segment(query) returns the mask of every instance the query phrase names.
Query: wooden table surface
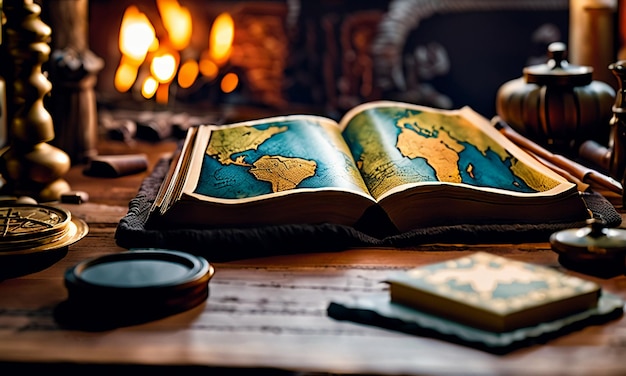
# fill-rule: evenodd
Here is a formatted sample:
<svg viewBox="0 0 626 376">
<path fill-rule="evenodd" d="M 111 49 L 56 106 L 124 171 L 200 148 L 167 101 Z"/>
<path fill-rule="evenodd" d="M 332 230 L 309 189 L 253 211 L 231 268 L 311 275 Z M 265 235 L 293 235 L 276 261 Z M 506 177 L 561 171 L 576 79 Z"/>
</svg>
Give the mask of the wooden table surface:
<svg viewBox="0 0 626 376">
<path fill-rule="evenodd" d="M 148 153 L 150 164 L 147 172 L 119 178 L 93 178 L 82 175 L 82 166 L 74 166 L 67 176 L 73 189 L 88 191 L 89 202 L 78 205 L 64 205 L 89 225 L 89 235 L 71 246 L 64 257 L 41 270 L 0 282 L 0 374 L 9 375 L 2 369 L 17 368 L 22 371 L 81 373 L 97 370 L 117 371 L 121 367 L 133 370 L 139 365 L 156 374 L 206 374 L 208 366 L 219 374 L 250 372 L 256 374 L 465 374 L 626 374 L 626 317 L 598 326 L 591 326 L 549 341 L 502 355 L 496 355 L 462 345 L 329 318 L 325 312 L 329 302 L 348 296 L 364 296 L 385 294 L 385 286 L 379 282 L 392 271 L 457 257 L 479 250 L 496 253 L 520 260 L 561 268 L 548 243 L 476 245 L 431 245 L 409 249 L 354 249 L 338 252 L 266 257 L 213 264 L 216 272 L 210 283 L 210 296 L 206 302 L 190 310 L 155 321 L 103 331 L 63 330 L 53 318 L 54 308 L 68 297 L 62 277 L 66 269 L 87 258 L 124 251 L 116 245 L 114 234 L 118 221 L 126 214 L 128 201 L 134 197 L 140 184 L 161 157 L 168 155 L 176 148 L 173 142 L 127 144 L 101 141 L 99 148 L 100 155 Z M 626 277 L 598 278 L 567 271 L 601 283 L 605 289 L 626 299 Z M 621 198 L 609 194 L 608 198 L 618 206 Z"/>
</svg>

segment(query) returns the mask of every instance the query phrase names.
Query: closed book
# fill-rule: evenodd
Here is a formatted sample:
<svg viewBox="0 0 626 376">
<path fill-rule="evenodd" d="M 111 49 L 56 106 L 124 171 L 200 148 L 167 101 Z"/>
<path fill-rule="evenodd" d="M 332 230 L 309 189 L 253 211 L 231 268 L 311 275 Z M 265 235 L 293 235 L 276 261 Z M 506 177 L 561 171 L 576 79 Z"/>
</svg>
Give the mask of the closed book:
<svg viewBox="0 0 626 376">
<path fill-rule="evenodd" d="M 411 269 L 388 278 L 391 301 L 470 326 L 494 332 L 505 332 L 554 320 L 595 307 L 601 294 L 601 287 L 596 283 L 544 266 L 519 261 L 483 252 L 477 252 L 468 256 Z"/>
</svg>

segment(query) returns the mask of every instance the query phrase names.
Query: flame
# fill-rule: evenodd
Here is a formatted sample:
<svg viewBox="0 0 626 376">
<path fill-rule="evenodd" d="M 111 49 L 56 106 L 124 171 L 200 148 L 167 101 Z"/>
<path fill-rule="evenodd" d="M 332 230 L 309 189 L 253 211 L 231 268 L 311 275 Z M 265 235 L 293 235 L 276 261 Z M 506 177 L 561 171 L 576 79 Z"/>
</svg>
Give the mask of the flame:
<svg viewBox="0 0 626 376">
<path fill-rule="evenodd" d="M 125 11 L 122 21 L 119 37 L 119 48 L 122 54 L 131 60 L 133 64 L 140 65 L 145 60 L 147 53 L 158 41 L 155 34 L 155 30 L 145 14 L 140 12 L 137 7 L 131 5 Z"/>
<path fill-rule="evenodd" d="M 136 79 L 138 72 L 138 66 L 134 64 L 131 64 L 126 61 L 123 57 L 115 73 L 114 81 L 114 85 L 117 90 L 121 92 L 125 92 L 129 90 L 132 86 Z"/>
<path fill-rule="evenodd" d="M 229 59 L 232 47 L 232 43 L 234 38 L 234 22 L 229 13 L 221 13 L 215 20 L 210 31 L 209 52 L 211 60 L 221 67 L 224 63 Z"/>
<path fill-rule="evenodd" d="M 189 59 L 182 64 L 179 71 L 178 76 L 178 83 L 181 88 L 188 88 L 192 86 L 196 79 L 199 73 L 199 66 L 197 62 L 193 59 Z"/>
<path fill-rule="evenodd" d="M 153 77 L 149 76 L 144 81 L 142 87 L 141 92 L 144 98 L 148 99 L 153 97 L 157 90 L 159 84 L 157 80 Z"/>
<path fill-rule="evenodd" d="M 225 93 L 229 93 L 235 90 L 238 85 L 239 81 L 239 78 L 236 74 L 231 72 L 231 73 L 226 74 L 223 78 L 220 84 L 220 86 L 221 90 Z"/>
<path fill-rule="evenodd" d="M 183 50 L 188 46 L 191 39 L 192 31 L 192 24 L 191 15 L 188 9 L 185 7 L 180 6 L 177 0 L 157 0 L 157 6 L 164 26 L 168 34 L 170 43 L 173 48 L 179 51 Z"/>
<path fill-rule="evenodd" d="M 157 88 L 156 95 L 156 102 L 162 104 L 167 104 L 169 100 L 169 84 L 159 84 Z"/>
<path fill-rule="evenodd" d="M 211 80 L 215 79 L 219 72 L 219 67 L 211 60 L 210 55 L 208 50 L 203 52 L 203 53 L 200 59 L 199 66 L 200 73 L 205 77 Z"/>
<path fill-rule="evenodd" d="M 137 78 L 139 66 L 144 62 L 149 51 L 153 50 L 158 44 L 154 28 L 145 14 L 140 12 L 136 6 L 129 6 L 125 11 L 122 20 L 119 36 L 119 49 L 122 54 L 121 60 L 115 74 L 114 83 L 115 88 L 121 92 L 126 92 L 131 88 Z"/>
<path fill-rule="evenodd" d="M 149 65 L 150 75 L 142 82 L 141 93 L 147 100 L 156 95 L 156 102 L 167 103 L 169 95 L 169 85 L 178 74 L 177 84 L 182 88 L 190 88 L 200 74 L 212 80 L 218 76 L 220 69 L 230 58 L 234 36 L 234 22 L 229 13 L 222 13 L 215 19 L 210 32 L 208 49 L 202 52 L 199 61 L 189 59 L 179 66 L 181 52 L 188 49 L 192 34 L 192 23 L 190 11 L 179 4 L 178 0 L 155 0 L 163 26 L 168 34 L 162 44 L 156 36 L 155 28 L 146 15 L 133 5 L 126 8 L 123 16 L 119 34 L 119 48 L 122 56 L 115 74 L 115 88 L 122 93 L 131 89 L 137 79 L 141 65 Z M 225 94 L 235 90 L 240 80 L 236 74 L 226 74 L 222 79 L 220 85 Z"/>
<path fill-rule="evenodd" d="M 177 55 L 173 52 L 162 51 L 155 54 L 150 64 L 150 71 L 153 76 L 158 82 L 163 83 L 169 83 L 173 79 L 176 74 L 178 67 L 178 60 Z"/>
</svg>

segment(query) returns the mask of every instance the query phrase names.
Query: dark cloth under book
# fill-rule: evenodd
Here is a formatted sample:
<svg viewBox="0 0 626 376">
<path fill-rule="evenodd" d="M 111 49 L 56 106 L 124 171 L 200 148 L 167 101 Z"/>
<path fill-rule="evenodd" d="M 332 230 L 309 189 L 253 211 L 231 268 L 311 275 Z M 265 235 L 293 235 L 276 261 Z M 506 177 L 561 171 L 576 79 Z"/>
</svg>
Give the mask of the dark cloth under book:
<svg viewBox="0 0 626 376">
<path fill-rule="evenodd" d="M 391 223 L 360 223 L 353 227 L 326 223 L 306 225 L 302 224 L 233 228 L 162 228 L 149 226 L 148 219 L 151 206 L 170 165 L 170 159 L 162 159 L 140 186 L 138 193 L 129 203 L 128 213 L 120 220 L 116 233 L 116 241 L 119 246 L 126 248 L 160 248 L 180 250 L 204 256 L 214 262 L 273 255 L 322 251 L 338 251 L 356 247 L 395 247 L 409 249 L 423 244 L 440 243 L 459 244 L 541 242 L 547 242 L 551 233 L 565 229 L 585 226 L 585 220 L 559 223 L 529 224 L 470 224 L 421 228 L 408 232 L 388 235 Z M 603 219 L 609 227 L 619 226 L 622 218 L 609 201 L 598 193 L 586 193 L 583 198 L 595 217 Z"/>
</svg>

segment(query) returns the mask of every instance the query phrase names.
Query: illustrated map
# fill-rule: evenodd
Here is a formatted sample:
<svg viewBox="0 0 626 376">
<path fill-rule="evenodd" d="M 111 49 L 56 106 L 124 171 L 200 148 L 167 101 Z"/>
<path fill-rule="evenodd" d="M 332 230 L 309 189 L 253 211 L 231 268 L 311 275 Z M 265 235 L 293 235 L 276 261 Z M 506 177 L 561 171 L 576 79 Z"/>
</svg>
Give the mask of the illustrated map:
<svg viewBox="0 0 626 376">
<path fill-rule="evenodd" d="M 537 172 L 510 155 L 504 148 L 462 117 L 395 107 L 379 107 L 359 113 L 352 118 L 342 134 L 337 126 L 330 121 L 319 117 L 297 117 L 246 126 L 229 127 L 212 131 L 206 150 L 198 186 L 196 192 L 207 196 L 225 199 L 235 199 L 255 197 L 302 188 L 335 188 L 369 193 L 376 199 L 392 188 L 409 183 L 433 183 L 440 182 L 465 184 L 477 187 L 487 187 L 527 193 L 547 191 L 560 183 Z"/>
</svg>

